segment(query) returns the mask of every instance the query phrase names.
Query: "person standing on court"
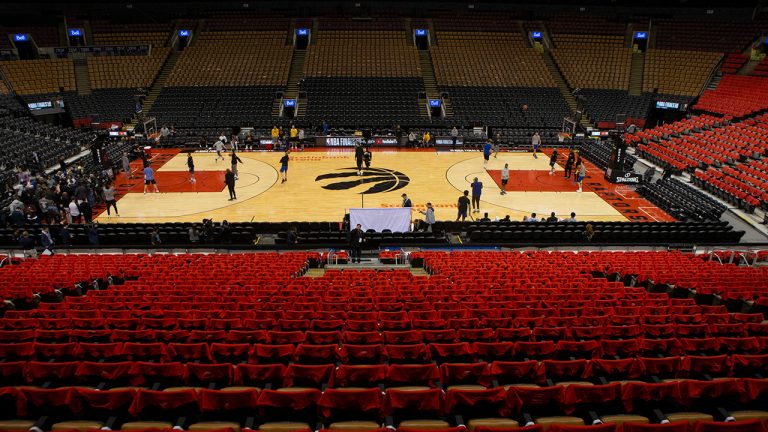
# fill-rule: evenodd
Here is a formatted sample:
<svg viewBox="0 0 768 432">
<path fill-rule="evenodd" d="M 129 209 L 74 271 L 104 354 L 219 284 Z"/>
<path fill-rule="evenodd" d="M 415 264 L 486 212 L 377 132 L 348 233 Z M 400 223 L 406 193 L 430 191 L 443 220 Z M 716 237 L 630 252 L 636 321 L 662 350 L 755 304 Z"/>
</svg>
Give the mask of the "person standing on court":
<svg viewBox="0 0 768 432">
<path fill-rule="evenodd" d="M 243 163 L 241 159 L 238 157 L 233 149 L 231 153 L 231 170 L 234 174 L 235 180 L 239 179 L 238 174 L 238 163 Z"/>
<path fill-rule="evenodd" d="M 278 145 L 277 144 L 280 133 L 280 131 L 276 124 L 275 124 L 271 130 L 271 136 L 273 143 L 274 146 Z"/>
<path fill-rule="evenodd" d="M 297 143 L 298 131 L 295 125 L 291 125 L 291 127 L 289 133 L 290 140 L 292 149 L 297 147 Z"/>
<path fill-rule="evenodd" d="M 108 216 L 110 216 L 110 207 L 114 208 L 116 214 L 119 218 L 119 213 L 116 206 L 115 189 L 112 183 L 108 183 L 103 186 L 103 194 L 107 212 Z"/>
<path fill-rule="evenodd" d="M 358 176 L 362 176 L 363 173 L 362 168 L 363 164 L 364 152 L 365 152 L 362 144 L 360 143 L 356 143 L 355 146 L 355 159 L 357 168 L 357 172 Z"/>
<path fill-rule="evenodd" d="M 426 231 L 431 233 L 433 230 L 433 226 L 435 222 L 435 213 L 431 201 L 426 204 L 427 207 L 425 211 L 421 211 L 419 212 L 425 215 L 425 223 L 427 226 Z"/>
<path fill-rule="evenodd" d="M 155 173 L 151 166 L 146 166 L 144 169 L 144 182 L 145 180 L 144 189 L 144 194 L 148 193 L 147 192 L 147 186 L 151 184 L 154 185 L 155 193 L 159 193 L 159 189 L 156 182 L 155 177 Z"/>
<path fill-rule="evenodd" d="M 473 213 L 480 213 L 480 201 L 483 187 L 483 183 L 479 181 L 479 180 L 476 176 L 471 184 L 472 194 L 472 205 Z"/>
<path fill-rule="evenodd" d="M 574 150 L 570 150 L 565 166 L 564 173 L 564 177 L 567 178 L 565 179 L 570 178 L 575 160 Z"/>
<path fill-rule="evenodd" d="M 541 140 L 540 136 L 538 132 L 535 132 L 532 137 L 532 141 L 533 153 L 534 158 L 538 158 L 537 153 L 541 144 Z"/>
<path fill-rule="evenodd" d="M 582 182 L 586 175 L 586 168 L 584 163 L 581 159 L 579 161 L 576 168 L 576 182 L 578 186 L 577 192 L 582 192 Z"/>
<path fill-rule="evenodd" d="M 222 140 L 218 140 L 214 145 L 215 151 L 216 149 L 217 157 L 216 156 L 215 161 L 216 163 L 220 157 L 223 162 L 225 160 L 224 155 L 223 157 L 222 152 L 224 149 L 224 143 Z"/>
<path fill-rule="evenodd" d="M 188 153 L 187 163 L 189 174 L 189 181 L 192 183 L 196 183 L 195 174 L 195 170 L 194 161 L 191 153 Z"/>
<path fill-rule="evenodd" d="M 470 204 L 470 201 L 468 197 L 470 191 L 465 190 L 462 196 L 459 197 L 457 205 L 458 209 L 458 213 L 456 221 L 462 220 L 462 221 L 466 220 Z"/>
<path fill-rule="evenodd" d="M 131 179 L 132 177 L 131 173 L 130 160 L 129 160 L 127 152 L 123 152 L 122 157 L 122 164 L 124 172 L 126 179 Z"/>
<path fill-rule="evenodd" d="M 405 208 L 410 208 L 412 207 L 412 203 L 411 199 L 407 196 L 408 195 L 404 193 L 401 195 L 402 199 L 402 207 Z"/>
<path fill-rule="evenodd" d="M 454 149 L 455 150 L 459 133 L 458 129 L 456 127 L 454 125 L 450 133 L 452 140 L 452 149 Z"/>
<path fill-rule="evenodd" d="M 287 180 L 287 175 L 289 159 L 290 150 L 288 149 L 280 160 L 281 167 L 279 171 L 280 171 L 282 178 L 282 182 L 280 183 L 285 183 Z"/>
<path fill-rule="evenodd" d="M 349 240 L 350 250 L 350 259 L 353 264 L 356 258 L 358 264 L 361 262 L 362 249 L 362 245 L 365 240 L 364 233 L 361 227 L 361 224 L 357 224 L 355 228 L 350 232 Z"/>
<path fill-rule="evenodd" d="M 484 168 L 487 168 L 489 161 L 489 159 L 493 149 L 493 144 L 491 143 L 491 139 L 488 139 L 484 145 L 483 146 L 483 156 L 484 160 L 483 164 Z"/>
<path fill-rule="evenodd" d="M 372 159 L 372 154 L 370 150 L 370 148 L 366 148 L 363 157 L 366 169 L 369 169 L 371 165 Z"/>
<path fill-rule="evenodd" d="M 508 163 L 505 163 L 505 164 L 501 171 L 501 190 L 500 194 L 502 195 L 506 195 L 506 190 L 505 190 L 509 180 L 509 172 Z"/>
<path fill-rule="evenodd" d="M 225 175 L 225 183 L 228 189 L 230 198 L 229 197 L 229 201 L 232 201 L 236 199 L 235 186 L 235 182 L 236 178 L 234 174 L 231 169 L 227 169 Z"/>
<path fill-rule="evenodd" d="M 550 170 L 549 175 L 554 175 L 555 171 L 555 166 L 557 162 L 558 155 L 557 150 L 553 150 L 552 155 L 551 153 L 549 165 L 550 165 Z"/>
</svg>

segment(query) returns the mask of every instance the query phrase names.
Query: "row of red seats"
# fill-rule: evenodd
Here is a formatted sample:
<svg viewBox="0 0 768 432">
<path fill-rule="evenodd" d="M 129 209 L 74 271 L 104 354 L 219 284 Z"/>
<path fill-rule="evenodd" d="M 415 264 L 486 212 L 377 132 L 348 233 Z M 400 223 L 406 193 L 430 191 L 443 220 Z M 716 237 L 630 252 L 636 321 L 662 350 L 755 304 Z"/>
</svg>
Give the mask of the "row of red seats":
<svg viewBox="0 0 768 432">
<path fill-rule="evenodd" d="M 735 75 L 726 75 L 722 79 L 715 90 L 705 90 L 694 107 L 695 109 L 740 117 L 768 108 L 768 95 L 765 91 L 768 82 L 767 78 Z"/>
<path fill-rule="evenodd" d="M 457 363 L 444 361 L 439 367 L 433 363 L 350 365 L 292 363 L 288 364 L 212 363 L 183 362 L 115 361 L 108 362 L 92 361 L 16 361 L 0 363 L 0 374 L 6 384 L 45 384 L 56 387 L 78 384 L 118 387 L 128 384 L 136 386 L 151 385 L 158 381 L 170 386 L 187 385 L 245 385 L 262 387 L 268 384 L 279 387 L 312 386 L 350 387 L 420 385 L 430 386 L 477 385 L 485 387 L 512 384 L 557 382 L 615 380 L 646 380 L 674 378 L 750 377 L 761 376 L 768 371 L 768 355 L 735 354 L 704 356 L 693 355 L 665 357 L 637 357 L 618 359 L 529 360 Z"/>
<path fill-rule="evenodd" d="M 646 143 L 673 134 L 691 131 L 695 128 L 704 129 L 711 128 L 716 124 L 720 124 L 721 119 L 710 115 L 703 114 L 672 123 L 668 123 L 660 125 L 652 129 L 638 131 L 634 134 L 625 134 L 625 141 L 629 144 L 638 144 L 642 142 Z"/>
<path fill-rule="evenodd" d="M 319 254 L 315 252 L 287 252 L 281 253 L 240 254 L 227 256 L 213 254 L 167 255 L 126 254 L 117 256 L 107 255 L 60 255 L 46 256 L 39 260 L 23 260 L 17 264 L 3 267 L 0 271 L 0 299 L 30 299 L 36 293 L 53 293 L 56 288 L 70 288 L 81 281 L 89 282 L 98 278 L 106 279 L 109 275 L 133 278 L 147 278 L 157 281 L 165 280 L 166 276 L 170 282 L 188 278 L 192 283 L 207 279 L 194 276 L 210 275 L 212 280 L 225 280 L 221 276 L 234 266 L 242 270 L 239 279 L 240 283 L 261 283 L 266 279 L 281 281 L 288 280 L 305 268 L 310 258 L 318 259 Z"/>
<path fill-rule="evenodd" d="M 295 361 L 305 363 L 354 363 L 375 364 L 383 362 L 432 361 L 441 363 L 458 359 L 469 361 L 480 359 L 524 359 L 625 357 L 653 354 L 668 355 L 711 353 L 768 353 L 768 337 L 732 337 L 689 339 L 685 338 L 594 340 L 571 341 L 559 340 L 504 342 L 448 342 L 423 344 L 420 335 L 411 339 L 404 335 L 400 339 L 386 344 L 364 337 L 341 346 L 336 343 L 267 344 L 263 343 L 175 343 L 147 342 L 103 343 L 0 343 L 0 353 L 4 359 L 114 359 L 172 361 L 247 361 L 266 364 Z"/>
<path fill-rule="evenodd" d="M 746 64 L 748 60 L 748 58 L 745 54 L 741 53 L 728 53 L 726 56 L 720 69 L 723 74 L 734 74 Z"/>
<path fill-rule="evenodd" d="M 576 268 L 580 272 L 596 271 L 607 274 L 634 275 L 638 281 L 651 281 L 655 284 L 662 284 L 705 291 L 726 298 L 756 300 L 761 297 L 768 297 L 768 268 L 739 266 L 731 264 L 723 265 L 692 254 L 645 252 L 619 253 L 603 252 L 579 253 L 504 252 L 449 252 L 413 252 L 410 257 L 424 260 L 425 269 L 432 274 L 450 278 L 457 284 L 465 283 L 474 285 L 478 275 L 490 277 L 489 285 L 503 283 L 507 278 L 507 272 L 515 274 L 514 268 L 525 266 L 537 266 L 550 276 L 554 270 Z M 738 291 L 737 295 L 731 295 L 730 291 Z"/>
<path fill-rule="evenodd" d="M 582 340 L 586 339 L 657 338 L 757 337 L 768 337 L 768 323 L 720 323 L 710 324 L 702 323 L 682 324 L 666 323 L 670 316 L 644 316 L 645 324 L 611 325 L 603 317 L 583 317 L 572 325 L 568 325 L 567 318 L 551 318 L 545 323 L 544 318 L 486 319 L 481 322 L 475 319 L 424 321 L 349 321 L 345 330 L 273 330 L 234 328 L 229 330 L 199 330 L 192 328 L 167 330 L 143 329 L 138 330 L 102 328 L 0 330 L 0 339 L 9 342 L 130 342 L 134 341 L 201 342 L 218 341 L 241 342 L 256 342 L 280 344 L 356 342 L 362 340 L 392 342 L 405 340 L 422 342 L 464 341 Z M 638 322 L 638 315 L 618 318 Z"/>
<path fill-rule="evenodd" d="M 554 309 L 522 307 L 514 303 L 498 302 L 504 305 L 497 308 L 444 310 L 380 312 L 356 315 L 351 319 L 343 312 L 330 319 L 316 318 L 275 319 L 270 313 L 258 314 L 259 319 L 217 318 L 206 319 L 199 314 L 181 313 L 182 317 L 163 317 L 167 311 L 159 311 L 155 316 L 116 318 L 103 318 L 98 316 L 91 318 L 0 318 L 0 330 L 56 330 L 79 329 L 150 330 L 228 330 L 236 329 L 259 330 L 371 331 L 410 329 L 467 329 L 533 327 L 624 326 L 646 324 L 660 325 L 689 324 L 731 325 L 761 324 L 765 317 L 760 313 L 695 313 L 699 308 L 681 307 L 620 307 L 604 309 L 595 307 Z M 315 315 L 311 312 L 303 315 Z"/>
<path fill-rule="evenodd" d="M 363 389 L 306 389 L 289 392 L 274 390 L 240 389 L 229 391 L 201 389 L 182 389 L 170 391 L 127 389 L 102 391 L 68 387 L 53 389 L 0 387 L 0 399 L 12 400 L 18 417 L 31 417 L 48 407 L 58 407 L 58 419 L 80 418 L 107 412 L 122 419 L 152 419 L 159 415 L 169 419 L 180 415 L 196 417 L 204 413 L 220 415 L 219 420 L 240 420 L 246 411 L 259 423 L 275 419 L 275 412 L 294 411 L 296 418 L 306 419 L 308 413 L 319 423 L 337 418 L 341 412 L 358 412 L 358 419 L 367 419 L 381 424 L 387 415 L 397 423 L 403 413 L 410 411 L 424 418 L 437 418 L 458 412 L 466 413 L 471 423 L 474 409 L 478 413 L 489 413 L 497 418 L 518 418 L 522 414 L 549 408 L 551 413 L 577 414 L 586 407 L 596 407 L 600 416 L 634 412 L 650 402 L 659 403 L 667 414 L 670 406 L 703 408 L 702 404 L 717 398 L 731 398 L 729 405 L 760 403 L 768 396 L 768 381 L 755 379 L 727 379 L 714 381 L 689 380 L 655 384 L 633 382 L 598 385 L 578 385 L 539 387 L 512 386 L 506 389 L 500 387 L 488 389 L 450 389 L 444 393 L 440 389 L 388 390 L 384 392 L 377 388 Z"/>
</svg>

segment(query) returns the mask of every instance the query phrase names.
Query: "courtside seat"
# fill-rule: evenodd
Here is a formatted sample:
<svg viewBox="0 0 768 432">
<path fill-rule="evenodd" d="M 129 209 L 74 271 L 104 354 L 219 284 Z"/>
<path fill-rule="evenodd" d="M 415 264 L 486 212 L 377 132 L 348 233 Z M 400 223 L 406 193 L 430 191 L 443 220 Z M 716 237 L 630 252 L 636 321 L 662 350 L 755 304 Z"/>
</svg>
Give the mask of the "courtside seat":
<svg viewBox="0 0 768 432">
<path fill-rule="evenodd" d="M 503 418 L 479 418 L 470 420 L 467 425 L 470 432 L 473 432 L 476 428 L 480 427 L 494 429 L 506 429 L 515 428 L 519 427 L 519 423 L 515 420 Z"/>
</svg>

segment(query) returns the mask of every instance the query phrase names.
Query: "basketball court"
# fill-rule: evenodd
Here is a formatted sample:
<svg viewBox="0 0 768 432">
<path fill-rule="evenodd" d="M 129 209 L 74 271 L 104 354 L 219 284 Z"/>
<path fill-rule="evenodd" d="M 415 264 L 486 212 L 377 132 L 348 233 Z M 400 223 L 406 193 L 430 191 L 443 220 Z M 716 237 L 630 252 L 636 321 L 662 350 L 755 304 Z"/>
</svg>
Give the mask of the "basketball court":
<svg viewBox="0 0 768 432">
<path fill-rule="evenodd" d="M 508 216 L 515 221 L 534 212 L 546 218 L 553 210 L 560 219 L 575 211 L 579 220 L 608 221 L 673 221 L 671 217 L 642 198 L 629 188 L 608 183 L 598 168 L 588 162 L 583 193 L 576 192 L 577 187 L 572 179 L 564 179 L 562 166 L 556 166 L 555 175 L 549 175 L 548 155 L 542 153 L 536 159 L 529 153 L 500 153 L 484 168 L 482 152 L 437 152 L 433 149 L 415 150 L 374 150 L 371 168 L 358 177 L 352 149 L 312 149 L 302 152 L 292 151 L 287 183 L 281 183 L 278 169 L 282 152 L 240 152 L 239 177 L 236 188 L 238 200 L 230 201 L 224 182 L 224 171 L 231 166 L 229 154 L 216 162 L 216 153 L 193 153 L 197 183 L 190 183 L 186 164 L 187 154 L 174 150 L 155 153 L 151 160 L 161 194 L 144 194 L 140 161 L 133 165 L 135 179 L 127 181 L 121 173 L 116 183 L 120 217 L 106 215 L 102 210 L 97 219 L 100 223 L 119 222 L 188 222 L 211 218 L 215 220 L 280 222 L 289 221 L 341 221 L 348 208 L 365 208 L 400 207 L 402 193 L 407 193 L 414 205 L 414 218 L 423 217 L 418 213 L 429 201 L 436 208 L 436 220 L 456 220 L 457 199 L 476 177 L 484 184 L 481 211 L 470 216 L 479 219 L 487 211 L 491 219 Z M 510 177 L 506 195 L 500 195 L 500 171 L 505 163 L 509 163 Z"/>
</svg>

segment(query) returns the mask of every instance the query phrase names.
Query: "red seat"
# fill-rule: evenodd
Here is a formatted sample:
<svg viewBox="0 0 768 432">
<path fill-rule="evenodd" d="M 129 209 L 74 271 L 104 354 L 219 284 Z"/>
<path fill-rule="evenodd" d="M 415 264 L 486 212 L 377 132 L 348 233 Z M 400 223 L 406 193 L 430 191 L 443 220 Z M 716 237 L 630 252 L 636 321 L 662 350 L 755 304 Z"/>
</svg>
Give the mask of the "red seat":
<svg viewBox="0 0 768 432">
<path fill-rule="evenodd" d="M 79 363 L 75 361 L 55 363 L 31 361 L 27 365 L 27 380 L 31 383 L 40 385 L 46 382 L 53 382 L 57 386 L 62 386 L 75 383 L 75 378 Z"/>
<path fill-rule="evenodd" d="M 328 383 L 334 370 L 334 364 L 314 365 L 290 364 L 287 368 L 283 376 L 283 385 L 287 387 L 313 387 L 320 388 Z"/>
<path fill-rule="evenodd" d="M 212 360 L 211 354 L 208 345 L 204 343 L 191 343 L 187 344 L 175 343 L 169 343 L 167 352 L 169 359 L 173 361 L 188 362 L 198 362 L 202 361 L 207 362 Z"/>
<path fill-rule="evenodd" d="M 471 345 L 466 342 L 462 342 L 458 343 L 448 343 L 444 344 L 438 343 L 429 344 L 429 348 L 431 359 L 439 363 L 446 362 L 473 362 L 476 358 L 476 356 Z"/>
<path fill-rule="evenodd" d="M 621 400 L 621 384 L 617 382 L 603 385 L 589 385 L 571 384 L 566 387 L 562 401 L 562 409 L 567 414 L 572 414 L 576 409 L 578 405 L 585 404 L 593 406 L 611 405 L 616 403 Z"/>
<path fill-rule="evenodd" d="M 640 344 L 640 354 L 642 355 L 659 354 L 669 356 L 680 356 L 684 351 L 683 346 L 679 340 L 674 338 L 667 339 L 643 339 Z"/>
<path fill-rule="evenodd" d="M 515 343 L 515 356 L 519 358 L 534 359 L 542 359 L 551 358 L 555 352 L 555 343 L 551 341 L 542 341 L 540 342 L 519 342 Z"/>
<path fill-rule="evenodd" d="M 382 345 L 366 345 L 344 344 L 341 348 L 339 355 L 343 362 L 351 364 L 378 364 L 382 362 L 383 358 L 383 350 Z"/>
<path fill-rule="evenodd" d="M 166 363 L 134 362 L 131 367 L 128 373 L 132 385 L 139 387 L 157 382 L 164 383 L 167 385 L 185 385 L 187 378 L 187 369 L 183 364 L 176 362 Z"/>
<path fill-rule="evenodd" d="M 752 419 L 753 420 L 748 420 L 729 422 L 699 421 L 694 424 L 693 428 L 693 432 L 726 432 L 730 431 L 739 432 L 765 432 L 765 425 L 760 420 Z"/>
<path fill-rule="evenodd" d="M 294 353 L 294 358 L 297 363 L 312 364 L 332 364 L 339 360 L 339 348 L 337 344 L 314 345 L 306 344 L 299 344 Z"/>
<path fill-rule="evenodd" d="M 0 358 L 12 361 L 15 360 L 25 360 L 33 358 L 35 351 L 35 344 L 32 342 L 25 342 L 21 343 L 0 343 Z"/>
<path fill-rule="evenodd" d="M 591 377 L 591 364 L 586 360 L 580 359 L 578 360 L 545 360 L 540 363 L 537 373 L 537 381 L 542 382 L 549 380 L 556 382 L 561 381 L 572 381 L 582 379 L 587 379 Z"/>
<path fill-rule="evenodd" d="M 108 383 L 112 386 L 128 385 L 127 376 L 132 366 L 132 362 L 113 362 L 115 363 L 85 361 L 81 362 L 76 372 L 77 379 L 80 384 L 85 385 L 97 386 L 101 383 Z"/>
<path fill-rule="evenodd" d="M 267 422 L 274 421 L 305 421 L 308 425 L 316 419 L 317 415 L 317 404 L 321 397 L 322 393 L 316 389 L 303 389 L 305 390 L 287 392 L 272 390 L 264 390 L 260 393 L 257 404 L 262 413 L 262 420 Z"/>
<path fill-rule="evenodd" d="M 123 346 L 123 355 L 128 359 L 133 361 L 148 360 L 162 360 L 167 356 L 166 345 L 158 342 L 154 343 L 142 343 L 126 342 Z"/>
<path fill-rule="evenodd" d="M 627 358 L 636 356 L 640 349 L 640 343 L 638 339 L 630 339 L 626 340 L 600 340 L 603 355 L 609 357 L 618 357 Z"/>
<path fill-rule="evenodd" d="M 715 356 L 702 356 L 686 355 L 682 360 L 680 365 L 679 376 L 686 377 L 690 376 L 697 377 L 702 375 L 725 376 L 729 374 L 730 370 L 729 357 L 725 355 Z"/>
<path fill-rule="evenodd" d="M 629 358 L 627 359 L 594 359 L 590 361 L 593 376 L 606 378 L 609 381 L 624 380 L 635 379 L 642 375 L 642 365 L 636 358 Z"/>
<path fill-rule="evenodd" d="M 383 334 L 384 338 L 384 342 L 388 344 L 417 344 L 423 342 L 423 335 L 421 331 L 415 330 L 410 330 L 408 331 L 384 331 Z"/>
<path fill-rule="evenodd" d="M 433 389 L 417 390 L 408 390 L 388 389 L 385 395 L 383 405 L 385 414 L 394 418 L 395 426 L 399 426 L 402 415 L 408 415 L 417 418 L 439 418 L 441 414 L 444 399 L 442 390 L 434 388 Z"/>
<path fill-rule="evenodd" d="M 198 406 L 204 420 L 238 420 L 238 417 L 253 415 L 257 412 L 258 408 L 257 404 L 259 395 L 259 390 L 255 389 L 242 389 L 234 391 L 230 390 L 226 391 L 207 389 L 200 389 L 198 392 Z"/>
<path fill-rule="evenodd" d="M 553 424 L 548 430 L 551 432 L 614 432 L 619 430 L 616 424 L 605 423 L 607 424 L 594 425 L 586 426 L 573 426 L 561 424 Z"/>
<path fill-rule="evenodd" d="M 421 363 L 428 362 L 430 359 L 429 352 L 426 345 L 422 344 L 415 344 L 411 345 L 384 345 L 384 351 L 385 355 L 389 362 L 394 363 Z"/>
<path fill-rule="evenodd" d="M 495 417 L 505 417 L 508 412 L 506 391 L 503 388 L 498 387 L 482 390 L 474 390 L 457 388 L 449 389 L 446 393 L 445 399 L 444 412 L 454 415 L 462 415 L 466 419 L 488 416 Z"/>
<path fill-rule="evenodd" d="M 689 432 L 690 428 L 690 423 L 687 421 L 678 421 L 680 422 L 675 422 L 663 424 L 659 424 L 627 423 L 622 424 L 623 432 Z"/>
<path fill-rule="evenodd" d="M 498 359 L 511 358 L 514 348 L 514 344 L 511 342 L 475 342 L 473 345 L 473 350 L 477 353 L 478 359 L 483 360 L 490 361 Z"/>
<path fill-rule="evenodd" d="M 208 364 L 192 363 L 188 363 L 187 366 L 189 381 L 190 385 L 201 386 L 206 386 L 212 384 L 217 384 L 223 386 L 233 385 L 235 378 L 235 369 L 231 364 L 227 363 Z"/>
<path fill-rule="evenodd" d="M 144 420 L 155 420 L 176 421 L 179 417 L 183 417 L 189 412 L 197 412 L 198 406 L 196 390 L 189 389 L 172 391 L 160 391 L 140 389 L 136 394 L 133 403 L 130 408 L 130 413 L 135 417 Z"/>
<path fill-rule="evenodd" d="M 217 362 L 231 363 L 235 364 L 247 361 L 250 355 L 252 347 L 247 343 L 214 343 L 210 345 L 210 354 L 212 359 Z"/>
<path fill-rule="evenodd" d="M 731 356 L 731 363 L 733 375 L 736 377 L 747 377 L 754 374 L 760 374 L 765 375 L 768 371 L 768 354 L 758 355 L 747 355 L 735 354 Z"/>
<path fill-rule="evenodd" d="M 441 381 L 444 386 L 471 384 L 481 385 L 485 386 L 489 385 L 489 371 L 487 362 L 479 363 L 443 363 L 440 367 Z"/>
<path fill-rule="evenodd" d="M 281 344 L 275 345 L 259 344 L 255 344 L 252 353 L 252 362 L 263 364 L 272 364 L 279 363 L 286 364 L 293 360 L 295 350 L 295 346 L 291 344 Z"/>
<path fill-rule="evenodd" d="M 0 378 L 4 386 L 18 386 L 26 383 L 26 373 L 27 363 L 23 361 L 15 361 L 13 362 L 0 362 Z"/>
<path fill-rule="evenodd" d="M 639 406 L 648 406 L 652 409 L 656 409 L 664 403 L 670 402 L 676 404 L 682 402 L 682 397 L 679 382 L 675 381 L 670 382 L 656 383 L 628 382 L 621 387 L 621 399 L 627 412 L 642 411 Z"/>
<path fill-rule="evenodd" d="M 383 400 L 383 396 L 379 388 L 372 388 L 370 389 L 326 389 L 318 402 L 319 411 L 327 422 L 333 422 L 337 420 L 361 420 L 368 419 L 373 420 L 379 423 L 382 416 Z"/>
<path fill-rule="evenodd" d="M 679 357 L 653 358 L 639 357 L 638 360 L 640 363 L 643 373 L 647 376 L 656 376 L 660 378 L 672 378 L 677 376 L 680 368 L 681 358 Z"/>
<path fill-rule="evenodd" d="M 77 344 L 73 342 L 53 344 L 35 342 L 34 348 L 35 352 L 35 357 L 39 360 L 46 360 L 53 359 L 61 361 L 62 360 L 73 359 L 78 356 L 78 348 Z"/>
<path fill-rule="evenodd" d="M 387 380 L 389 387 L 423 385 L 431 387 L 435 387 L 440 378 L 440 374 L 439 370 L 435 364 L 430 363 L 428 364 L 393 364 L 389 366 L 389 370 Z"/>
<path fill-rule="evenodd" d="M 600 345 L 596 340 L 576 341 L 559 340 L 556 346 L 557 356 L 560 358 L 570 358 L 570 357 L 587 359 L 600 357 L 602 353 L 601 352 Z"/>
<path fill-rule="evenodd" d="M 364 344 L 373 344 L 377 343 L 379 344 L 384 342 L 382 335 L 376 331 L 345 331 L 343 334 L 344 343 L 357 344 L 359 345 Z"/>
<path fill-rule="evenodd" d="M 341 365 L 336 369 L 331 378 L 330 387 L 375 387 L 386 380 L 389 371 L 387 366 L 382 364 L 374 365 Z"/>
<path fill-rule="evenodd" d="M 237 367 L 239 377 L 245 386 L 252 386 L 264 388 L 268 384 L 277 387 L 281 387 L 286 368 L 286 366 L 282 364 L 252 365 L 254 364 L 240 364 Z"/>
</svg>

